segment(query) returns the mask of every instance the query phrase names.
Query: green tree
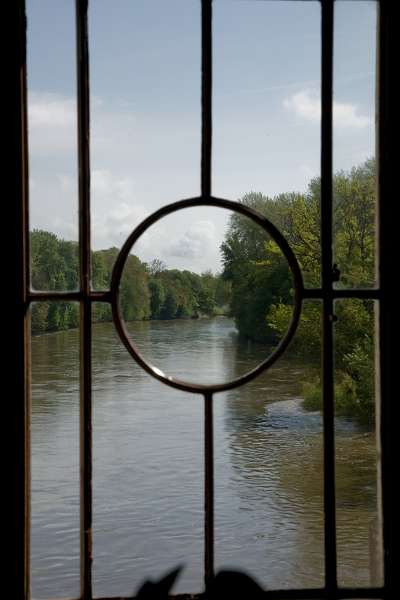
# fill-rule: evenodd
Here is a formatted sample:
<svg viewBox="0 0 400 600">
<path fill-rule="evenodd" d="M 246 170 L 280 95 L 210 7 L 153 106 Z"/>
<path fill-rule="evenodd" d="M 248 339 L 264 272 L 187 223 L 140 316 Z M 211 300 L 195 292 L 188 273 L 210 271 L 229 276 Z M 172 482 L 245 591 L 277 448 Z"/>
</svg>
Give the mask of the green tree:
<svg viewBox="0 0 400 600">
<path fill-rule="evenodd" d="M 135 320 L 142 320 L 150 318 L 150 295 L 148 283 L 148 274 L 146 266 L 135 255 L 129 255 L 127 260 L 125 266 L 121 280 L 120 289 L 120 302 L 124 319 L 128 321 Z"/>
<path fill-rule="evenodd" d="M 60 251 L 60 243 L 56 235 L 42 230 L 34 230 L 31 235 L 30 239 L 31 249 L 31 257 L 32 287 L 37 290 L 67 290 L 66 264 L 65 258 Z"/>
<path fill-rule="evenodd" d="M 165 300 L 165 291 L 162 280 L 156 277 L 152 277 L 149 282 L 150 298 L 150 302 L 151 318 L 155 319 L 159 319 L 161 316 L 162 310 Z"/>
<path fill-rule="evenodd" d="M 269 235 L 258 225 L 247 217 L 234 213 L 231 217 L 227 234 L 221 246 L 222 259 L 224 268 L 222 277 L 231 283 L 231 312 L 239 332 L 242 336 L 259 341 L 272 342 L 276 339 L 276 331 L 267 324 L 266 317 L 271 305 L 279 301 L 290 302 L 290 293 L 291 281 L 286 263 L 282 258 L 282 253 L 272 241 Z M 257 210 L 269 218 L 273 216 L 275 220 L 283 223 L 283 213 L 280 209 L 279 205 L 269 198 L 261 195 L 252 193 L 245 196 L 240 201 Z"/>
<path fill-rule="evenodd" d="M 282 256 L 276 245 L 239 214 L 232 218 L 221 251 L 224 264 L 223 277 L 232 284 L 231 310 L 240 333 L 254 339 L 268 340 L 272 331 L 279 338 L 285 333 L 292 313 L 290 272 L 284 270 Z M 335 259 L 341 271 L 340 285 L 351 287 L 372 285 L 374 281 L 374 243 L 375 165 L 372 159 L 347 173 L 341 172 L 334 175 L 333 231 L 335 243 Z M 353 299 L 336 302 L 335 346 L 337 374 L 336 401 L 338 414 L 355 414 L 360 420 L 367 421 L 373 419 L 373 311 L 371 303 Z M 265 215 L 279 228 L 290 244 L 301 267 L 306 286 L 320 286 L 320 218 L 321 186 L 319 177 L 311 181 L 306 194 L 286 193 L 271 199 L 255 193 L 244 196 L 241 201 Z M 320 309 L 317 302 L 305 302 L 303 308 L 300 323 L 290 350 L 304 357 L 320 355 Z M 308 395 L 314 407 L 320 402 L 320 381 L 308 385 Z"/>
<path fill-rule="evenodd" d="M 374 262 L 375 246 L 374 242 L 375 224 L 374 214 L 375 210 L 375 160 L 368 160 L 363 165 L 352 169 L 349 174 L 341 172 L 334 177 L 334 200 L 335 204 L 334 219 L 335 249 L 336 261 L 339 265 L 341 272 L 341 283 L 346 286 L 369 286 L 373 284 L 375 279 L 374 268 Z"/>
</svg>

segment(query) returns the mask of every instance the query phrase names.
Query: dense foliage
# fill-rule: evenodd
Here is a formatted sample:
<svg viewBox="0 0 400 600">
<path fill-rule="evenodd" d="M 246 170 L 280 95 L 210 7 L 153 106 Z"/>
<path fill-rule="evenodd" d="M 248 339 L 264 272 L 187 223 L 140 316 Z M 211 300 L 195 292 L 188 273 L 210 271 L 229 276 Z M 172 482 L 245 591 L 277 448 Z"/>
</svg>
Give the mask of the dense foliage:
<svg viewBox="0 0 400 600">
<path fill-rule="evenodd" d="M 234 213 L 231 218 L 228 231 L 221 248 L 224 266 L 223 277 L 232 284 L 231 311 L 240 334 L 250 339 L 267 343 L 276 343 L 286 330 L 292 313 L 292 279 L 286 262 L 279 248 L 260 228 L 247 218 Z M 374 284 L 374 212 L 375 168 L 373 160 L 369 160 L 349 173 L 339 172 L 334 177 L 334 257 L 340 271 L 339 285 L 345 287 L 368 287 Z M 374 412 L 373 315 L 372 302 L 353 299 L 336 301 L 335 310 L 337 319 L 335 323 L 336 413 L 356 415 L 363 422 L 372 422 Z M 285 236 L 292 248 L 301 267 L 306 286 L 320 286 L 321 253 L 320 246 L 320 179 L 310 181 L 307 194 L 289 193 L 270 198 L 258 193 L 249 193 L 239 201 L 254 208 L 269 218 Z M 320 306 L 318 302 L 304 302 L 301 322 L 290 349 L 306 359 L 320 357 Z M 307 406 L 314 409 L 320 405 L 320 386 L 318 378 L 308 382 L 305 392 Z"/>
<path fill-rule="evenodd" d="M 199 275 L 185 270 L 169 269 L 159 260 L 155 260 L 149 265 L 140 261 L 138 257 L 130 255 L 127 260 L 122 277 L 120 291 L 120 302 L 125 321 L 152 319 L 196 318 L 203 316 L 210 316 L 226 311 L 229 303 L 230 284 L 220 277 L 209 272 Z M 35 229 L 31 234 L 32 288 L 38 290 L 73 290 L 78 288 L 78 247 L 76 243 L 59 239 L 55 234 Z M 79 306 L 72 302 L 41 302 L 33 305 L 32 312 L 32 331 L 36 333 L 66 329 L 78 326 L 79 320 Z M 100 290 L 109 288 L 112 269 L 118 252 L 117 248 L 92 252 L 92 280 L 94 289 Z M 94 312 L 94 322 L 111 321 L 110 305 L 101 303 L 95 303 Z"/>
</svg>

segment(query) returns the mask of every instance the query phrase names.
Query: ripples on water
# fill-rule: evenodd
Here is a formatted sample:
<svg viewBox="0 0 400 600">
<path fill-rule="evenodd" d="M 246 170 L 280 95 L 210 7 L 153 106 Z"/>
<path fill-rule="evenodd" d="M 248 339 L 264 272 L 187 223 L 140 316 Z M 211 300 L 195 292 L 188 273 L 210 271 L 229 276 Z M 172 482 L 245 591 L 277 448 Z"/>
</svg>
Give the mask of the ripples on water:
<svg viewBox="0 0 400 600">
<path fill-rule="evenodd" d="M 94 587 L 96 595 L 130 595 L 144 576 L 154 577 L 183 562 L 186 566 L 174 592 L 202 591 L 203 540 L 203 398 L 170 389 L 151 378 L 135 365 L 116 337 L 111 323 L 94 326 L 93 388 L 94 392 Z M 241 389 L 215 396 L 215 436 L 216 564 L 248 570 L 268 588 L 314 586 L 323 585 L 322 423 L 320 415 L 302 410 L 301 381 L 308 375 L 303 368 L 282 358 L 270 371 Z M 78 339 L 76 330 L 33 338 L 32 481 L 32 572 L 34 597 L 67 596 L 78 595 L 79 547 L 79 421 Z M 259 345 L 239 344 L 231 320 L 220 318 L 211 320 L 136 323 L 130 328 L 142 353 L 169 374 L 194 381 L 211 382 L 227 380 L 252 368 L 265 356 Z M 369 585 L 369 526 L 376 514 L 375 455 L 373 435 L 359 430 L 349 420 L 337 420 L 338 526 L 340 573 L 344 584 Z"/>
</svg>

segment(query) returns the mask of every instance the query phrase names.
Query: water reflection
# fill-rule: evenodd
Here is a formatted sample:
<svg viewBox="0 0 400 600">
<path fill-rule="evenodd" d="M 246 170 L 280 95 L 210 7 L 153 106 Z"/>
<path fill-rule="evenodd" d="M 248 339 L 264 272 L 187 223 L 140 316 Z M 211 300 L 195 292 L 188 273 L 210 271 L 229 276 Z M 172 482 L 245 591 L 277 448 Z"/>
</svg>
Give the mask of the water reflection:
<svg viewBox="0 0 400 600">
<path fill-rule="evenodd" d="M 112 323 L 94 326 L 93 366 L 94 406 L 94 576 L 96 595 L 129 595 L 145 576 L 155 576 L 183 562 L 186 566 L 174 592 L 198 592 L 202 590 L 203 514 L 203 398 L 170 389 L 147 376 L 132 360 L 116 336 Z M 281 358 L 271 370 L 243 388 L 215 396 L 216 554 L 217 566 L 247 569 L 266 587 L 317 586 L 323 584 L 323 550 L 322 427 L 320 414 L 303 411 L 300 381 L 308 376 L 306 366 Z M 38 337 L 33 340 L 33 516 L 32 523 L 34 596 L 76 595 L 78 583 L 78 431 L 78 335 L 73 331 Z M 155 322 L 129 324 L 137 340 L 160 367 L 179 376 L 195 379 L 200 371 L 210 381 L 230 379 L 262 360 L 266 349 L 256 345 L 239 345 L 231 320 L 222 318 L 207 321 Z M 339 542 L 343 547 L 342 560 L 355 586 L 369 583 L 369 549 L 366 523 L 375 519 L 375 452 L 373 435 L 340 418 L 337 422 L 338 474 L 341 525 Z"/>
<path fill-rule="evenodd" d="M 323 443 L 321 414 L 317 412 L 307 412 L 302 408 L 301 383 L 307 377 L 308 369 L 283 359 L 268 372 L 241 390 L 235 390 L 226 395 L 223 409 L 219 415 L 225 426 L 226 444 L 221 450 L 229 453 L 229 460 L 232 470 L 231 483 L 240 499 L 239 505 L 232 507 L 230 519 L 221 516 L 219 520 L 219 565 L 235 564 L 256 574 L 266 587 L 323 585 Z M 338 544 L 341 560 L 341 576 L 352 585 L 370 585 L 371 558 L 374 549 L 371 545 L 370 527 L 376 518 L 376 453 L 373 433 L 364 430 L 348 419 L 338 418 L 336 422 L 336 446 L 337 450 Z M 241 535 L 236 528 L 236 517 L 243 509 L 249 514 L 245 524 L 248 534 L 248 553 L 244 549 Z M 228 483 L 225 479 L 222 485 L 217 485 L 217 493 L 225 494 Z M 224 463 L 221 459 L 218 476 L 223 477 Z M 221 496 L 219 505 L 222 513 L 224 504 Z M 259 557 L 265 555 L 264 561 L 260 566 Z M 227 540 L 237 542 L 228 546 Z"/>
<path fill-rule="evenodd" d="M 32 339 L 32 415 L 31 420 L 32 468 L 32 503 L 31 548 L 32 587 L 33 597 L 54 597 L 63 594 L 78 597 L 79 591 L 79 352 L 77 331 L 70 331 L 59 334 L 43 335 Z"/>
<path fill-rule="evenodd" d="M 316 413 L 305 413 L 301 407 L 301 382 L 305 368 L 282 359 L 268 371 L 242 389 L 232 391 L 224 395 L 223 409 L 217 412 L 224 442 L 220 448 L 221 456 L 217 463 L 217 535 L 218 547 L 217 558 L 219 566 L 235 565 L 257 576 L 260 582 L 268 588 L 296 586 L 320 586 L 323 578 L 323 504 L 322 485 L 321 416 Z M 246 354 L 259 355 L 263 349 L 254 344 L 251 349 L 238 346 L 237 351 L 242 363 L 246 362 Z M 227 486 L 231 489 L 235 498 L 228 515 L 224 509 Z M 229 454 L 230 476 L 226 476 L 226 458 L 224 452 Z M 237 528 L 237 520 L 242 525 Z"/>
</svg>

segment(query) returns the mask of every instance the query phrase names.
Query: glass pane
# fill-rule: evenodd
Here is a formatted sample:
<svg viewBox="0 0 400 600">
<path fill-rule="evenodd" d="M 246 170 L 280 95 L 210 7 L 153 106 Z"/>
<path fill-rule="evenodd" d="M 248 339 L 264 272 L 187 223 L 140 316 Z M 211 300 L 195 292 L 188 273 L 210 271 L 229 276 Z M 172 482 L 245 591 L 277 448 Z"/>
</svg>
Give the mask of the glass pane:
<svg viewBox="0 0 400 600">
<path fill-rule="evenodd" d="M 103 250 L 121 246 L 132 229 L 146 216 L 162 205 L 187 197 L 199 195 L 200 185 L 200 55 L 201 51 L 200 28 L 200 3 L 194 0 L 135 0 L 121 0 L 115 5 L 105 0 L 98 0 L 90 5 L 91 108 L 91 157 L 92 171 L 91 184 L 93 232 L 92 241 L 94 250 Z M 99 280 L 94 274 L 94 287 L 98 289 L 109 284 Z"/>
<path fill-rule="evenodd" d="M 94 448 L 94 590 L 96 596 L 131 596 L 145 579 L 157 580 L 180 564 L 185 566 L 172 592 L 200 592 L 203 588 L 203 398 L 173 390 L 150 378 L 132 359 L 120 342 L 111 323 L 95 323 L 93 334 Z M 179 348 L 180 340 L 178 335 L 170 337 L 169 352 L 173 355 Z M 161 348 L 162 331 L 153 327 L 150 321 L 149 326 L 156 342 L 159 335 Z"/>
<path fill-rule="evenodd" d="M 319 389 L 320 351 L 320 302 L 306 302 L 303 311 L 303 316 L 294 340 L 285 355 L 268 371 L 244 387 L 216 397 L 215 408 L 216 563 L 218 568 L 243 569 L 268 589 L 318 587 L 324 584 L 323 442 L 320 405 L 313 402 Z M 281 316 L 288 307 L 282 303 L 270 308 L 271 319 L 279 326 Z M 239 346 L 236 351 L 237 362 L 248 360 L 246 349 Z M 265 351 L 262 344 L 249 341 L 253 355 Z"/>
<path fill-rule="evenodd" d="M 64 240 L 53 233 L 48 231 L 36 229 L 30 232 L 31 264 L 31 280 L 32 288 L 36 290 L 64 291 L 76 289 L 79 272 L 79 250 L 77 242 Z"/>
<path fill-rule="evenodd" d="M 287 237 L 302 266 L 306 284 L 312 286 L 320 284 L 319 203 L 320 145 L 320 4 L 316 2 L 262 2 L 251 0 L 232 2 L 217 0 L 213 4 L 213 58 L 214 64 L 213 87 L 213 193 L 217 196 L 242 201 L 264 212 Z"/>
<path fill-rule="evenodd" d="M 78 286 L 78 266 L 75 260 L 76 243 L 78 239 L 78 211 L 76 121 L 76 74 L 75 11 L 73 2 L 54 3 L 50 0 L 38 2 L 27 0 L 28 112 L 30 225 L 32 251 L 31 264 L 33 272 L 32 285 L 37 290 L 74 289 Z"/>
<path fill-rule="evenodd" d="M 31 568 L 33 598 L 75 597 L 79 596 L 79 512 L 79 342 L 78 329 L 72 329 L 78 325 L 78 305 L 71 303 L 42 302 L 32 305 L 32 338 L 31 342 L 32 362 L 31 473 Z"/>
<path fill-rule="evenodd" d="M 341 277 L 336 287 L 370 287 L 375 285 L 375 233 L 376 199 L 375 134 L 376 52 L 376 1 L 340 1 L 335 3 L 334 100 L 333 112 L 334 142 L 334 260 L 340 269 Z"/>
<path fill-rule="evenodd" d="M 378 460 L 375 417 L 374 314 L 374 302 L 354 299 L 336 301 L 335 309 L 338 319 L 335 326 L 335 364 L 336 456 L 337 523 L 338 551 L 338 580 L 340 585 L 349 587 L 382 585 L 382 564 L 381 527 L 377 480 Z"/>
<path fill-rule="evenodd" d="M 272 354 L 288 329 L 293 310 L 293 277 L 286 259 L 280 248 L 262 227 L 247 217 L 225 209 L 197 207 L 179 211 L 163 218 L 149 228 L 134 246 L 125 263 L 120 285 L 120 308 L 128 330 L 129 338 L 144 357 L 167 374 L 190 382 L 189 375 L 195 373 L 194 383 L 224 383 L 248 372 Z M 264 352 L 254 355 L 249 350 L 248 361 L 238 362 L 235 357 L 240 338 L 252 338 L 264 342 Z M 285 302 L 288 310 L 280 322 L 283 331 L 279 331 L 267 321 L 267 307 L 280 301 Z M 175 353 L 169 352 L 170 336 L 177 334 L 182 341 Z M 152 337 L 156 329 L 161 337 Z"/>
</svg>

